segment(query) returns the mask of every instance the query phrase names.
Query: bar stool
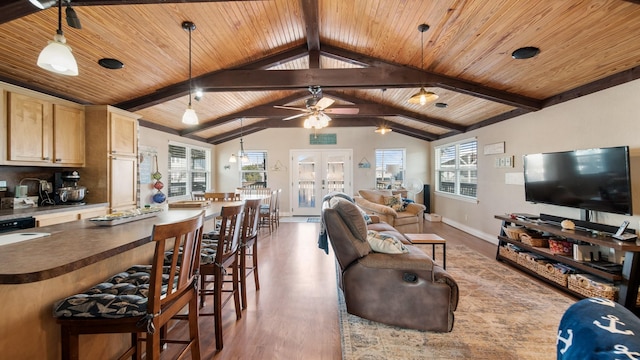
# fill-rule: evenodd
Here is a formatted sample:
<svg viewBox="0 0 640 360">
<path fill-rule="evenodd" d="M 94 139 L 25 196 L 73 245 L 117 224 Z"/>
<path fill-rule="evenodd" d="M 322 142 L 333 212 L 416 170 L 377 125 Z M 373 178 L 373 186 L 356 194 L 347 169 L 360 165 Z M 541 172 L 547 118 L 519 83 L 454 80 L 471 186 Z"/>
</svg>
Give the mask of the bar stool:
<svg viewBox="0 0 640 360">
<path fill-rule="evenodd" d="M 162 346 L 166 343 L 178 343 L 184 345 L 179 357 L 181 358 L 190 350 L 192 359 L 200 359 L 200 349 L 198 325 L 197 284 L 197 275 L 200 262 L 200 248 L 204 219 L 204 211 L 196 216 L 176 223 L 154 225 L 151 238 L 155 243 L 155 250 L 152 264 L 134 266 L 93 287 L 86 292 L 68 297 L 57 302 L 54 306 L 54 315 L 61 326 L 61 355 L 63 360 L 79 358 L 79 334 L 131 333 L 132 344 L 120 358 L 142 359 L 142 348 L 139 342 L 146 341 L 146 359 L 159 359 Z M 189 340 L 167 339 L 167 324 L 172 319 L 189 320 Z M 165 252 L 179 253 L 182 255 L 170 258 L 169 265 L 165 266 Z M 180 315 L 181 310 L 188 305 L 188 316 Z"/>
<path fill-rule="evenodd" d="M 204 307 L 207 294 L 214 296 L 213 312 L 204 313 L 200 310 L 199 316 L 214 316 L 214 321 L 216 344 L 216 349 L 220 351 L 223 347 L 222 320 L 222 308 L 233 296 L 236 313 L 236 320 L 241 318 L 241 310 L 239 286 L 239 272 L 238 251 L 240 243 L 240 236 L 242 216 L 244 205 L 222 206 L 221 213 L 220 230 L 214 238 L 202 239 L 200 267 L 200 308 Z M 223 289 L 226 274 L 231 276 L 231 289 Z M 229 294 L 223 299 L 222 294 L 223 292 Z M 212 288 L 207 286 L 213 284 Z"/>
<path fill-rule="evenodd" d="M 242 231 L 240 253 L 240 275 L 240 283 L 242 308 L 247 309 L 247 297 L 246 293 L 247 283 L 247 277 L 253 272 L 256 291 L 260 289 L 258 271 L 258 254 L 257 249 L 258 227 L 261 199 L 247 199 L 244 203 L 243 227 Z M 247 258 L 251 256 L 251 265 L 248 265 Z"/>
</svg>

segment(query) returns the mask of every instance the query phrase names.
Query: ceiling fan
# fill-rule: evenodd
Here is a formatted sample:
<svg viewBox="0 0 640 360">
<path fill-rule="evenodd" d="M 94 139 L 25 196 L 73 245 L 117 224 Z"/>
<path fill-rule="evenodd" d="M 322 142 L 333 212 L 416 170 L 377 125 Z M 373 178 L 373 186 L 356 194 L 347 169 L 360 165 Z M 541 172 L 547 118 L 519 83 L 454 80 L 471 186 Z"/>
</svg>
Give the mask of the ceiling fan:
<svg viewBox="0 0 640 360">
<path fill-rule="evenodd" d="M 281 106 L 275 105 L 274 108 L 286 109 L 300 111 L 303 113 L 284 118 L 283 120 L 290 120 L 305 116 L 315 115 L 316 117 L 331 120 L 326 114 L 346 114 L 344 115 L 358 114 L 359 109 L 354 107 L 342 108 L 329 108 L 335 101 L 329 98 L 323 98 L 320 86 L 309 86 L 309 90 L 312 96 L 305 100 L 305 108 L 301 108 L 288 106 Z"/>
</svg>

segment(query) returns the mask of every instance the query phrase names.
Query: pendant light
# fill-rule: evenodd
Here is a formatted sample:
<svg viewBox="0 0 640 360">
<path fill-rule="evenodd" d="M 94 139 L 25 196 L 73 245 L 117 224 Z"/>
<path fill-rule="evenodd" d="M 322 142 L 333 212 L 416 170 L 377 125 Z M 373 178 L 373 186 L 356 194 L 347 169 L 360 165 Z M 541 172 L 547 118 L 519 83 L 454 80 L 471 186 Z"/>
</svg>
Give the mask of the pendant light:
<svg viewBox="0 0 640 360">
<path fill-rule="evenodd" d="M 63 75 L 74 76 L 78 76 L 78 67 L 70 46 L 66 45 L 66 40 L 63 34 L 62 27 L 62 0 L 58 1 L 58 27 L 53 41 L 50 41 L 46 47 L 40 52 L 37 62 L 38 66 L 46 70 Z"/>
<path fill-rule="evenodd" d="M 240 153 L 239 155 L 241 163 L 248 163 L 249 159 L 247 155 L 244 150 L 243 141 L 243 126 L 242 122 L 243 120 L 241 117 L 240 122 L 240 135 L 241 133 L 240 140 Z M 237 162 L 237 158 L 236 154 L 232 154 L 229 160 L 230 163 L 235 163 Z"/>
<path fill-rule="evenodd" d="M 386 126 L 386 122 L 379 126 L 375 129 L 376 134 L 377 133 L 378 133 L 382 135 L 392 132 L 392 129 Z M 381 89 L 382 93 L 382 102 L 384 105 L 384 95 L 387 89 L 385 88 L 383 88 Z"/>
<path fill-rule="evenodd" d="M 429 102 L 434 101 L 438 99 L 438 95 L 430 91 L 426 91 L 424 87 L 421 87 L 419 91 L 411 96 L 407 101 L 412 104 L 417 104 L 424 105 Z M 429 25 L 425 24 L 418 25 L 418 30 L 421 34 L 421 70 L 424 71 L 424 33 L 429 29 Z"/>
<path fill-rule="evenodd" d="M 199 123 L 197 115 L 192 107 L 191 88 L 192 90 L 192 31 L 196 30 L 196 26 L 193 22 L 187 21 L 182 22 L 182 28 L 189 32 L 189 101 L 188 106 L 182 118 L 182 123 L 189 125 L 195 125 Z"/>
</svg>

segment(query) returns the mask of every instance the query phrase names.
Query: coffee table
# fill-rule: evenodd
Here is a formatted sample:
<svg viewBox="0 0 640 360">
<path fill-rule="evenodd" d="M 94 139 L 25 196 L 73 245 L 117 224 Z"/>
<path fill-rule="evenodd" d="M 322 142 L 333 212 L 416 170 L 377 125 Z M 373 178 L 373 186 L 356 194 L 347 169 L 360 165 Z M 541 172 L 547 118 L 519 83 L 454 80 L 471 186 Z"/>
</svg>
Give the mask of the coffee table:
<svg viewBox="0 0 640 360">
<path fill-rule="evenodd" d="M 412 244 L 425 245 L 432 245 L 432 255 L 434 262 L 436 259 L 435 249 L 436 245 L 442 245 L 443 251 L 443 268 L 446 269 L 446 240 L 436 234 L 422 233 L 418 234 L 405 234 Z"/>
</svg>

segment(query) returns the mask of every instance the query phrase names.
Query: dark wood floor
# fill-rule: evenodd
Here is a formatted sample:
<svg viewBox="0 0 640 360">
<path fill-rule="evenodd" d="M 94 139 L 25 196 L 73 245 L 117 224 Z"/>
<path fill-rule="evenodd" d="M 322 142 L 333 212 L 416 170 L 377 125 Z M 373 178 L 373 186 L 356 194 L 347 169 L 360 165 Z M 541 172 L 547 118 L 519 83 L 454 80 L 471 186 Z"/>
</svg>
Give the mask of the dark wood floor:
<svg viewBox="0 0 640 360">
<path fill-rule="evenodd" d="M 271 236 L 266 229 L 262 231 L 259 242 L 260 291 L 254 291 L 253 280 L 249 279 L 248 296 L 248 309 L 242 312 L 242 319 L 236 321 L 232 301 L 223 308 L 224 322 L 224 348 L 219 352 L 215 351 L 213 317 L 201 317 L 200 324 L 202 359 L 341 359 L 340 333 L 338 318 L 335 266 L 333 254 L 327 255 L 317 247 L 319 223 L 303 223 L 281 222 L 280 226 Z M 425 221 L 424 232 L 438 234 L 446 239 L 449 244 L 464 244 L 489 257 L 494 257 L 497 249 L 494 245 L 440 222 L 436 223 Z M 162 359 L 172 359 L 176 354 L 171 348 L 163 353 Z M 431 246 L 424 249 L 428 254 L 431 250 Z"/>
</svg>

